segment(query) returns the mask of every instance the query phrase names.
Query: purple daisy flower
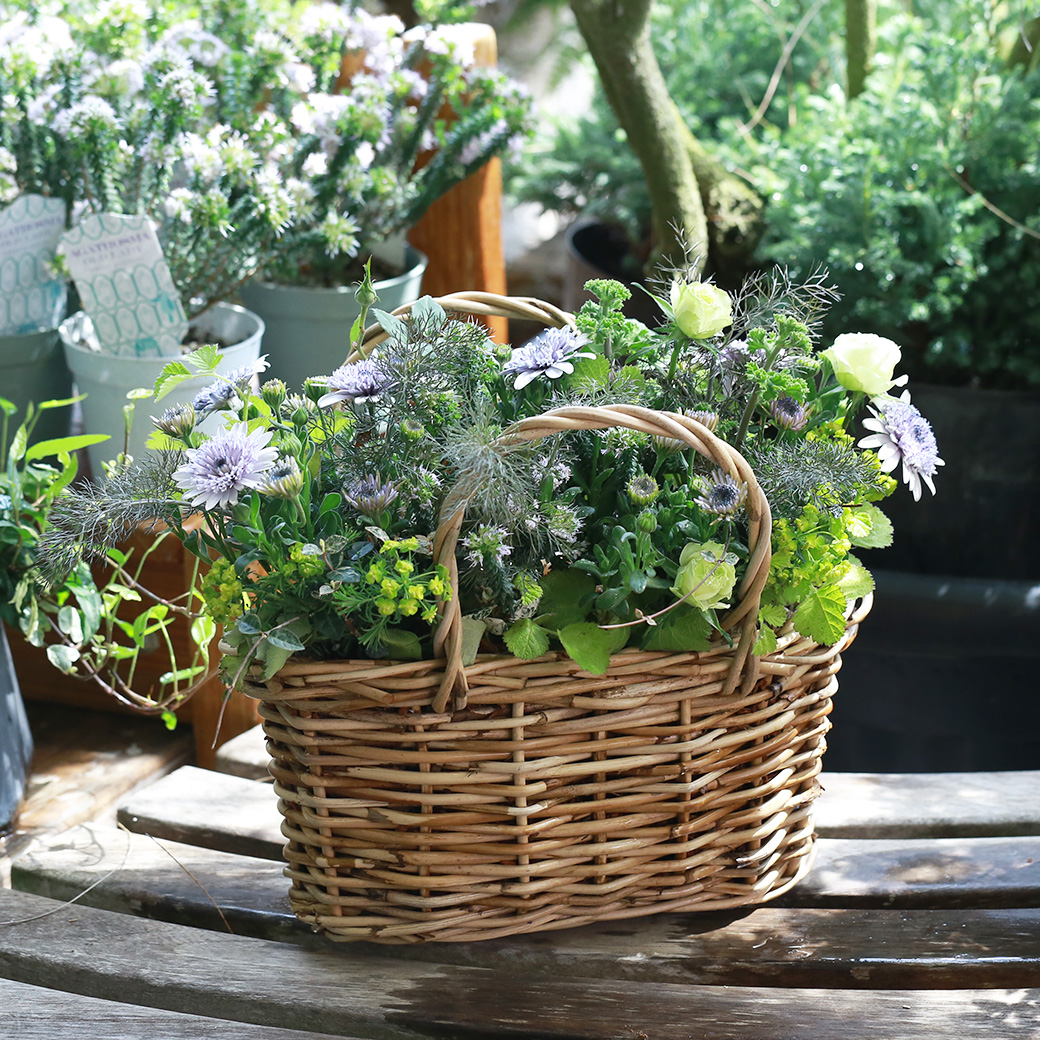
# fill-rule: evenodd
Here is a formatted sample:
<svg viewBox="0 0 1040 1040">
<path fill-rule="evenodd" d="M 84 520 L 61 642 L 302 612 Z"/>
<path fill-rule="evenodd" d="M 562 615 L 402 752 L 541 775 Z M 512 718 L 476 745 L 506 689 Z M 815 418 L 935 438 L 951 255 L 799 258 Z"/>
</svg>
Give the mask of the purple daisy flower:
<svg viewBox="0 0 1040 1040">
<path fill-rule="evenodd" d="M 378 475 L 371 474 L 343 489 L 344 499 L 350 507 L 366 518 L 375 519 L 398 498 L 399 491 L 394 483 L 383 483 Z"/>
<path fill-rule="evenodd" d="M 246 423 L 237 423 L 219 432 L 198 448 L 188 450 L 186 463 L 174 472 L 173 479 L 182 490 L 186 501 L 206 509 L 227 508 L 235 504 L 243 490 L 260 487 L 264 482 L 266 473 L 275 463 L 278 457 L 277 449 L 268 445 L 274 431 L 258 429 L 250 433 Z"/>
<path fill-rule="evenodd" d="M 238 368 L 227 374 L 220 374 L 217 380 L 197 393 L 192 403 L 198 421 L 214 412 L 224 410 L 236 410 L 242 406 L 242 396 L 247 393 L 253 377 L 269 367 L 266 355 L 262 355 L 256 361 Z"/>
<path fill-rule="evenodd" d="M 876 397 L 870 410 L 873 417 L 863 421 L 864 428 L 875 432 L 859 441 L 858 447 L 878 448 L 878 457 L 883 471 L 891 473 L 901 462 L 903 480 L 907 483 L 916 502 L 922 497 L 922 483 L 927 485 L 934 496 L 935 490 L 933 480 L 937 467 L 946 464 L 938 455 L 937 443 L 931 426 L 915 406 L 911 405 L 909 392 L 905 391 L 900 398 Z"/>
<path fill-rule="evenodd" d="M 798 431 L 804 428 L 808 420 L 808 412 L 795 398 L 788 396 L 783 396 L 774 401 L 770 407 L 770 411 L 777 426 L 786 429 Z"/>
<path fill-rule="evenodd" d="M 390 383 L 390 377 L 377 358 L 366 357 L 356 362 L 341 366 L 328 378 L 327 383 L 330 390 L 318 400 L 318 407 L 324 407 L 345 401 L 351 404 L 357 404 L 376 399 L 387 389 Z"/>
<path fill-rule="evenodd" d="M 719 468 L 714 473 L 711 481 L 703 492 L 695 501 L 704 510 L 719 516 L 725 517 L 734 515 L 744 503 L 747 493 L 747 485 L 737 481 L 730 475 Z"/>
<path fill-rule="evenodd" d="M 524 346 L 513 350 L 511 358 L 503 365 L 503 374 L 515 375 L 514 389 L 521 389 L 537 377 L 544 375 L 548 378 L 555 379 L 574 372 L 574 360 L 580 358 L 594 358 L 596 354 L 578 349 L 587 343 L 587 337 L 567 329 L 552 328 L 547 330 Z"/>
</svg>

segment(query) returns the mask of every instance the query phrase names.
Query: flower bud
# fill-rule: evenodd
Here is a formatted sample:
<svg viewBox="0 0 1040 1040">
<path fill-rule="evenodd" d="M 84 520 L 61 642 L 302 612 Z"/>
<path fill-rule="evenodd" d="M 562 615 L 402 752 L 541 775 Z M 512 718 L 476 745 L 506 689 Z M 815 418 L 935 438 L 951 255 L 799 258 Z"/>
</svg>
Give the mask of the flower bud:
<svg viewBox="0 0 1040 1040">
<path fill-rule="evenodd" d="M 659 493 L 659 486 L 654 478 L 645 474 L 641 474 L 632 478 L 629 482 L 626 489 L 630 499 L 635 505 L 644 506 L 651 504 L 657 497 Z"/>
<path fill-rule="evenodd" d="M 709 283 L 686 283 L 676 278 L 671 285 L 670 300 L 675 321 L 681 331 L 690 338 L 699 340 L 708 339 L 720 332 L 732 323 L 731 298 L 726 292 Z"/>
<path fill-rule="evenodd" d="M 286 385 L 282 379 L 273 379 L 264 383 L 260 388 L 261 396 L 265 403 L 274 410 L 277 410 L 286 399 L 287 393 Z"/>
<path fill-rule="evenodd" d="M 642 511 L 637 518 L 637 526 L 640 531 L 646 533 L 652 533 L 657 529 L 658 523 L 656 514 L 651 510 L 647 509 Z"/>
</svg>

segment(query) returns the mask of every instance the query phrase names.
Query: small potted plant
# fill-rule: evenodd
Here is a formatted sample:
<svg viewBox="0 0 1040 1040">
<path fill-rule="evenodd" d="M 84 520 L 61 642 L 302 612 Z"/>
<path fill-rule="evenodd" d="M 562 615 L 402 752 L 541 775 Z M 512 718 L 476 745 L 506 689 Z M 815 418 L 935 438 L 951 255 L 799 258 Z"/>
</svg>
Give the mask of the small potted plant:
<svg viewBox="0 0 1040 1040">
<path fill-rule="evenodd" d="M 678 271 L 658 301 L 668 318 L 654 331 L 621 315 L 625 287 L 601 281 L 576 319 L 545 304 L 466 293 L 375 315 L 379 326 L 355 325 L 351 359 L 293 393 L 278 379 L 236 398 L 218 435 L 200 434 L 187 411 L 163 424 L 168 441 L 110 493 L 84 497 L 75 491 L 55 505 L 45 557 L 56 580 L 83 554 L 100 553 L 140 507 L 156 511 L 211 568 L 202 585 L 203 613 L 223 627 L 224 680 L 260 699 L 286 823 L 294 910 L 337 939 L 453 940 L 575 924 L 622 914 L 749 904 L 786 890 L 808 869 L 812 847 L 811 807 L 840 657 L 869 606 L 872 582 L 853 548 L 887 543 L 892 528 L 876 503 L 895 490 L 897 470 L 918 499 L 941 465 L 934 439 L 895 375 L 899 347 L 876 336 L 845 337 L 821 352 L 812 333 L 831 295 L 819 279 L 794 287 L 779 276 L 759 278 L 736 298 Z M 449 313 L 538 318 L 548 331 L 514 351 L 492 344 L 481 327 Z M 184 518 L 197 510 L 206 523 L 185 528 Z M 854 425 L 864 403 L 870 411 L 861 434 Z M 373 301 L 367 282 L 358 293 L 363 310 Z M 183 375 L 170 368 L 161 389 Z"/>
</svg>

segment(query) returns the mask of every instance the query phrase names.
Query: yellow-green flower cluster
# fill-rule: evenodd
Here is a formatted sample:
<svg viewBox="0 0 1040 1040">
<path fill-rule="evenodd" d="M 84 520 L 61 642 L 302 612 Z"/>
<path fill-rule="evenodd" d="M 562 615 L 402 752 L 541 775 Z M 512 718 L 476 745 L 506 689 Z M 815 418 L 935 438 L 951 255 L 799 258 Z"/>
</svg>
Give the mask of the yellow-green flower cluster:
<svg viewBox="0 0 1040 1040">
<path fill-rule="evenodd" d="M 451 593 L 447 568 L 438 564 L 432 571 L 416 575 L 415 565 L 410 555 L 419 549 L 419 540 L 413 537 L 400 540 L 390 539 L 383 543 L 364 576 L 364 584 L 369 587 L 374 596 L 371 602 L 379 616 L 387 619 L 420 615 L 425 622 L 432 624 L 437 620 L 438 602 L 450 598 Z M 345 606 L 344 597 L 340 597 L 341 604 Z"/>
<path fill-rule="evenodd" d="M 228 626 L 245 612 L 245 588 L 235 573 L 234 565 L 229 561 L 221 557 L 214 561 L 209 571 L 202 580 L 201 590 L 207 611 L 218 624 Z"/>
</svg>

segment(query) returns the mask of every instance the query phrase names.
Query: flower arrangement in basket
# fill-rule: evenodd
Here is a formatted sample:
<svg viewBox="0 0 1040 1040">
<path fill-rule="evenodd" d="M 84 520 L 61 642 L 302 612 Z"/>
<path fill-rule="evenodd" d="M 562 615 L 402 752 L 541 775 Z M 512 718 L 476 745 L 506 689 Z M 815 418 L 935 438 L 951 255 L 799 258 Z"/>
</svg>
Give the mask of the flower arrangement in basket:
<svg viewBox="0 0 1040 1040">
<path fill-rule="evenodd" d="M 332 938 L 408 942 L 488 937 L 668 910 L 717 909 L 759 902 L 785 891 L 808 870 L 813 849 L 812 806 L 840 655 L 869 607 L 872 582 L 852 549 L 887 544 L 892 531 L 876 503 L 894 490 L 897 465 L 917 497 L 940 463 L 930 429 L 906 396 L 893 397 L 898 347 L 876 337 L 845 337 L 819 352 L 811 332 L 829 293 L 819 279 L 800 287 L 774 274 L 756 279 L 734 300 L 711 284 L 672 282 L 663 327 L 654 331 L 620 314 L 627 290 L 614 281 L 589 283 L 597 298 L 574 318 L 540 302 L 463 293 L 355 323 L 348 363 L 294 393 L 275 380 L 259 388 L 219 381 L 204 400 L 157 418 L 167 448 L 99 490 L 76 492 L 55 510 L 46 555 L 55 574 L 129 522 L 160 515 L 210 567 L 199 591 L 204 613 L 222 625 L 225 680 L 259 698 L 284 822 L 294 911 Z M 515 350 L 493 345 L 467 315 L 488 313 L 539 320 L 548 330 Z M 200 411 L 227 409 L 225 430 L 206 438 L 194 429 Z M 863 402 L 869 402 L 868 436 L 857 441 L 852 425 Z M 192 371 L 180 363 L 167 367 L 158 395 Z M 196 509 L 206 522 L 187 530 L 181 519 Z"/>
</svg>

